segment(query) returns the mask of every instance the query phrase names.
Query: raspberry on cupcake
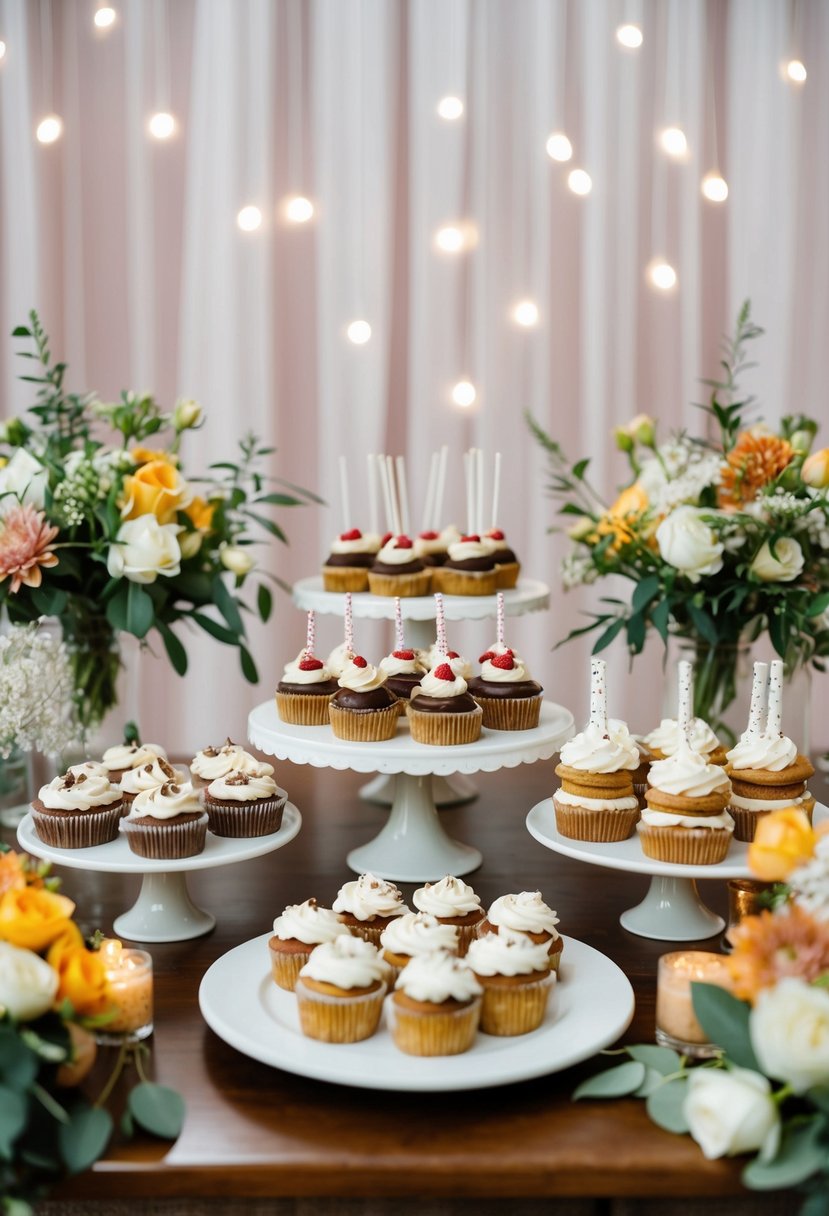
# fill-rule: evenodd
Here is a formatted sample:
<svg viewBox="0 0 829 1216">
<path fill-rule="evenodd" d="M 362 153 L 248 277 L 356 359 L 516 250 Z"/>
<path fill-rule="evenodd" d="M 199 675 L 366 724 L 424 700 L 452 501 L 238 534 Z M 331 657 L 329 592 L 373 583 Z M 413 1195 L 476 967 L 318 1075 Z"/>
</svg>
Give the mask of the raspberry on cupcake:
<svg viewBox="0 0 829 1216">
<path fill-rule="evenodd" d="M 379 741 L 393 738 L 396 732 L 399 711 L 397 697 L 387 688 L 387 673 L 369 664 L 363 656 L 356 655 L 346 665 L 338 681 L 338 689 L 328 703 L 329 720 L 336 738 L 354 741 Z"/>
<path fill-rule="evenodd" d="M 281 720 L 289 724 L 304 725 L 325 725 L 329 722 L 327 701 L 337 689 L 336 679 L 328 667 L 314 655 L 315 629 L 315 612 L 310 610 L 307 617 L 306 645 L 295 661 L 285 666 L 282 679 L 276 689 L 276 703 Z"/>
<path fill-rule="evenodd" d="M 498 528 L 493 528 L 483 534 L 482 539 L 489 547 L 496 564 L 497 585 L 500 590 L 511 589 L 516 587 L 520 570 L 520 563 L 515 553 L 507 543 L 504 532 Z"/>
<path fill-rule="evenodd" d="M 412 691 L 409 703 L 408 716 L 412 739 L 423 744 L 450 746 L 472 743 L 480 737 L 482 711 L 468 691 L 466 681 L 454 672 L 449 662 L 443 661 L 427 674 Z"/>
<path fill-rule="evenodd" d="M 464 596 L 495 595 L 498 586 L 497 567 L 490 547 L 476 532 L 465 536 L 449 546 L 447 559 L 443 566 L 436 568 L 433 573 L 433 588 L 445 594 Z"/>
<path fill-rule="evenodd" d="M 374 533 L 362 533 L 359 528 L 351 528 L 335 537 L 332 543 L 330 553 L 322 567 L 323 587 L 328 592 L 364 592 L 368 590 L 368 573 L 381 546 L 381 537 Z"/>
<path fill-rule="evenodd" d="M 402 534 L 391 537 L 381 548 L 368 574 L 369 589 L 371 593 L 380 596 L 392 596 L 411 597 L 427 595 L 431 589 L 432 575 L 415 552 L 413 541 L 407 536 Z"/>
<path fill-rule="evenodd" d="M 497 649 L 485 651 L 479 659 L 482 665 L 481 675 L 469 681 L 469 691 L 483 710 L 483 725 L 491 729 L 508 730 L 524 730 L 536 727 L 539 721 L 543 689 L 531 676 L 524 662 L 515 652 L 504 645 L 504 598 L 502 592 L 497 592 Z"/>
<path fill-rule="evenodd" d="M 419 682 L 428 669 L 423 664 L 414 649 L 406 647 L 404 633 L 400 597 L 395 597 L 395 642 L 393 651 L 380 661 L 380 670 L 386 673 L 388 689 L 403 703 L 408 702 L 412 690 Z"/>
</svg>

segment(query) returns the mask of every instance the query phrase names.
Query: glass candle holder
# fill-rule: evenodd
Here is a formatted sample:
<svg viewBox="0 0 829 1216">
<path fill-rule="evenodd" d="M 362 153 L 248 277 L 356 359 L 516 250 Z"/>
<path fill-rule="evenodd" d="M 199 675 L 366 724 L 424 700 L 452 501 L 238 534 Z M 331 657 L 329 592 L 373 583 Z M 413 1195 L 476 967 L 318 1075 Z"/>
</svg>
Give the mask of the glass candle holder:
<svg viewBox="0 0 829 1216">
<path fill-rule="evenodd" d="M 727 881 L 728 897 L 728 921 L 721 945 L 722 950 L 730 953 L 733 949 L 729 934 L 745 917 L 758 915 L 765 908 L 761 898 L 773 888 L 775 884 L 746 879 L 736 879 Z"/>
<path fill-rule="evenodd" d="M 726 959 L 723 955 L 700 951 L 679 951 L 661 956 L 658 961 L 658 971 L 655 1038 L 657 1043 L 696 1058 L 709 1058 L 717 1054 L 719 1048 L 709 1041 L 694 1013 L 691 991 L 691 982 L 702 982 L 730 989 L 732 982 Z"/>
<path fill-rule="evenodd" d="M 100 953 L 105 966 L 107 983 L 107 998 L 115 1014 L 97 1033 L 97 1043 L 104 1045 L 119 1045 L 125 1041 L 139 1041 L 149 1036 L 153 1030 L 153 968 L 150 954 L 140 949 L 126 948 L 116 938 L 102 942 Z"/>
</svg>

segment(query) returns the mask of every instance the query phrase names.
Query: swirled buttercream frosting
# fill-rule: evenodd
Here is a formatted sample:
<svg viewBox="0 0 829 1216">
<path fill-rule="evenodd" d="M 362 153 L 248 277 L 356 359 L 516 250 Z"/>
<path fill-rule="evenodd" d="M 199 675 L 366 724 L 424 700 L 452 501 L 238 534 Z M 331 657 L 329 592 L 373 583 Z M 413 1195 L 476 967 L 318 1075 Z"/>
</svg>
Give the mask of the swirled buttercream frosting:
<svg viewBox="0 0 829 1216">
<path fill-rule="evenodd" d="M 202 780 L 209 783 L 234 771 L 247 773 L 256 776 L 271 776 L 274 771 L 273 766 L 258 760 L 239 745 L 229 740 L 220 748 L 209 747 L 197 753 L 190 765 L 191 772 Z"/>
<path fill-rule="evenodd" d="M 107 749 L 103 754 L 102 761 L 109 771 L 127 770 L 151 762 L 158 757 L 167 759 L 167 753 L 161 746 L 154 744 L 148 744 L 138 745 L 133 743 L 117 745 Z"/>
<path fill-rule="evenodd" d="M 120 800 L 120 789 L 101 774 L 76 774 L 69 773 L 57 777 L 40 789 L 38 797 L 45 808 L 53 810 L 88 810 L 92 808 L 114 804 Z"/>
<path fill-rule="evenodd" d="M 449 918 L 462 917 L 481 910 L 481 901 L 471 886 L 455 876 L 446 876 L 435 883 L 427 883 L 413 892 L 413 902 L 418 909 L 438 918 Z"/>
<path fill-rule="evenodd" d="M 467 680 L 471 678 L 473 671 L 472 663 L 466 658 L 455 652 L 451 651 L 444 656 L 439 653 L 437 642 L 427 649 L 418 651 L 417 655 L 423 666 L 424 670 L 429 671 L 439 664 L 442 659 L 448 663 L 455 675 L 460 676 Z"/>
<path fill-rule="evenodd" d="M 525 664 L 512 652 L 512 667 L 508 668 L 496 665 L 490 658 L 483 661 L 481 669 L 481 677 L 484 681 L 496 683 L 512 683 L 528 681 L 532 678 Z"/>
<path fill-rule="evenodd" d="M 584 730 L 562 746 L 560 756 L 562 763 L 577 770 L 594 773 L 606 773 L 637 769 L 640 763 L 639 751 L 632 737 L 613 736 L 610 732 L 605 732 L 599 727 L 590 723 Z"/>
<path fill-rule="evenodd" d="M 403 992 L 414 1001 L 437 1004 L 452 1000 L 467 1003 L 482 994 L 482 987 L 466 961 L 444 951 L 438 951 L 414 957 L 402 971 L 394 987 Z"/>
<path fill-rule="evenodd" d="M 449 663 L 440 662 L 433 670 L 424 675 L 421 681 L 412 691 L 412 698 L 418 696 L 437 697 L 441 698 L 459 696 L 466 692 L 468 685 L 462 675 L 456 673 Z"/>
<path fill-rule="evenodd" d="M 389 566 L 411 564 L 416 558 L 413 542 L 408 537 L 398 536 L 390 539 L 379 552 L 376 559 L 378 564 Z"/>
<path fill-rule="evenodd" d="M 667 757 L 672 756 L 677 750 L 680 744 L 680 730 L 678 720 L 670 718 L 663 718 L 658 727 L 643 737 L 644 744 L 649 748 L 661 751 Z M 703 755 L 709 755 L 720 747 L 719 740 L 709 725 L 702 718 L 694 717 L 691 721 L 689 739 L 691 750 Z"/>
<path fill-rule="evenodd" d="M 161 758 L 157 758 L 152 762 L 126 771 L 120 781 L 120 787 L 123 792 L 129 794 L 137 794 L 147 790 L 153 789 L 170 782 L 176 782 L 178 778 L 176 772 L 169 763 Z"/>
<path fill-rule="evenodd" d="M 333 911 L 350 914 L 360 921 L 369 921 L 379 917 L 383 918 L 399 916 L 409 910 L 399 889 L 392 883 L 376 877 L 370 873 L 365 873 L 355 880 L 346 883 L 341 887 L 333 904 Z"/>
<path fill-rule="evenodd" d="M 355 537 L 352 532 L 339 535 L 334 539 L 331 545 L 331 553 L 338 554 L 376 553 L 380 549 L 381 537 L 375 533 L 360 533 L 358 529 L 353 529 L 358 533 Z"/>
<path fill-rule="evenodd" d="M 404 650 L 398 652 L 394 652 L 380 660 L 380 669 L 389 677 L 401 675 L 423 675 L 426 670 L 419 660 L 416 653 L 412 650 Z"/>
<path fill-rule="evenodd" d="M 328 669 L 332 677 L 337 678 L 340 676 L 348 663 L 354 657 L 353 653 L 346 648 L 345 641 L 333 649 L 326 660 L 325 665 Z"/>
<path fill-rule="evenodd" d="M 67 774 L 71 774 L 77 777 L 81 775 L 91 776 L 92 775 L 108 777 L 110 771 L 108 767 L 102 763 L 88 760 L 78 764 L 70 766 L 67 770 Z"/>
<path fill-rule="evenodd" d="M 381 934 L 381 946 L 391 953 L 406 956 L 414 956 L 437 950 L 445 950 L 451 953 L 456 951 L 458 942 L 458 933 L 455 926 L 440 923 L 433 915 L 421 911 L 407 913 L 394 919 Z"/>
<path fill-rule="evenodd" d="M 327 665 L 317 660 L 309 659 L 304 649 L 295 659 L 284 666 L 283 673 L 283 681 L 288 684 L 295 685 L 310 685 L 329 681 L 332 677 L 332 673 Z"/>
<path fill-rule="evenodd" d="M 652 762 L 648 776 L 648 782 L 651 787 L 663 793 L 691 797 L 704 797 L 716 791 L 730 792 L 730 782 L 723 768 L 711 764 L 700 754 L 684 748 L 672 756 L 660 761 Z"/>
<path fill-rule="evenodd" d="M 495 900 L 488 911 L 487 918 L 491 925 L 519 932 L 547 933 L 557 938 L 556 926 L 559 922 L 557 915 L 543 900 L 539 891 L 526 891 L 518 893 L 505 895 Z"/>
<path fill-rule="evenodd" d="M 198 814 L 203 810 L 198 796 L 189 783 L 181 784 L 169 783 L 162 786 L 138 794 L 133 802 L 128 818 L 132 820 L 148 817 L 160 820 L 168 820 L 182 814 Z"/>
<path fill-rule="evenodd" d="M 527 936 L 504 928 L 497 934 L 487 934 L 471 942 L 466 958 L 470 967 L 479 976 L 513 976 L 549 971 L 550 959 L 547 942 L 536 944 Z"/>
<path fill-rule="evenodd" d="M 367 692 L 378 688 L 386 683 L 388 676 L 385 671 L 368 663 L 360 655 L 347 662 L 338 680 L 340 687 L 359 692 Z"/>
<path fill-rule="evenodd" d="M 254 775 L 235 770 L 223 777 L 218 778 L 210 783 L 207 788 L 210 797 L 217 801 L 251 802 L 273 798 L 279 789 L 270 775 Z"/>
<path fill-rule="evenodd" d="M 492 547 L 478 536 L 463 538 L 448 545 L 449 561 L 464 561 L 488 557 L 492 554 Z"/>
<path fill-rule="evenodd" d="M 342 989 L 368 988 L 387 979 L 388 969 L 379 952 L 371 943 L 347 933 L 317 946 L 300 972 L 300 976 L 330 984 Z"/>
<path fill-rule="evenodd" d="M 733 770 L 763 769 L 777 772 L 789 767 L 796 759 L 798 754 L 797 745 L 785 735 L 764 733 L 753 735 L 745 734 L 727 754 L 727 758 Z"/>
<path fill-rule="evenodd" d="M 311 898 L 300 904 L 286 906 L 281 915 L 273 921 L 274 935 L 281 940 L 297 940 L 309 945 L 316 945 L 326 942 L 330 942 L 343 935 L 350 936 L 348 928 L 339 919 L 337 913 L 330 909 L 319 906 L 315 899 Z"/>
</svg>

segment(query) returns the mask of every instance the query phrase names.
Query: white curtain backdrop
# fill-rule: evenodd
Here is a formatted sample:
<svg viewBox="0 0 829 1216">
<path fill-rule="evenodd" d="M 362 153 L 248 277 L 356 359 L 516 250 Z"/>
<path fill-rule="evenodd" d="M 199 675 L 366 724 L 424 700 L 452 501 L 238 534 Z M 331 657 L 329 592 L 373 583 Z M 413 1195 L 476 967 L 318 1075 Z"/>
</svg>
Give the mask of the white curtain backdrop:
<svg viewBox="0 0 829 1216">
<path fill-rule="evenodd" d="M 528 408 L 573 454 L 592 456 L 594 480 L 612 495 L 624 472 L 610 429 L 641 410 L 657 416 L 662 430 L 700 427 L 698 378 L 716 371 L 719 340 L 747 296 L 766 331 L 749 384 L 771 420 L 799 408 L 829 421 L 829 3 L 814 0 L 326 0 L 113 0 L 119 17 L 111 31 L 95 30 L 91 0 L 0 0 L 0 202 L 0 327 L 5 334 L 35 306 L 70 368 L 70 383 L 112 400 L 123 387 L 151 388 L 165 405 L 180 395 L 199 398 L 210 420 L 184 447 L 187 473 L 226 456 L 239 434 L 251 428 L 279 449 L 270 470 L 319 491 L 333 507 L 282 513 L 292 546 L 263 549 L 261 563 L 289 581 L 315 572 L 342 523 L 337 505 L 336 458 L 349 457 L 356 522 L 366 525 L 365 454 L 372 451 L 406 452 L 418 524 L 430 452 L 448 442 L 451 452 L 446 515 L 465 522 L 461 453 L 470 443 L 505 454 L 502 522 L 528 573 L 552 584 L 552 610 L 509 626 L 550 696 L 585 714 L 589 640 L 551 651 L 601 592 L 561 593 L 556 569 L 565 544 L 546 533 L 555 516 L 544 491 L 544 463 L 522 420 Z M 304 619 L 283 596 L 270 626 L 250 628 L 263 682 L 254 690 L 239 675 L 235 654 L 202 637 L 190 639 L 191 673 L 183 682 L 147 653 L 124 697 L 147 733 L 182 751 L 244 731 L 248 708 L 268 695 L 304 636 Z M 621 641 L 612 650 L 611 708 L 648 730 L 661 710 L 660 647 L 654 646 L 631 670 Z M 11 416 L 31 402 L 9 341 L 0 351 L 3 413 Z M 444 224 L 468 225 L 472 246 L 458 255 L 437 251 L 433 235 Z M 689 159 L 673 163 L 656 146 L 656 132 L 673 123 L 688 137 Z M 679 287 L 670 294 L 653 290 L 644 271 L 655 254 L 676 266 Z M 491 640 L 489 626 L 451 626 L 452 645 L 474 656 Z M 699 180 L 717 164 L 730 186 L 726 204 L 703 199 Z M 156 109 L 170 109 L 178 129 L 166 143 L 147 137 L 147 118 Z M 545 139 L 558 128 L 573 141 L 574 161 L 558 165 L 545 154 Z M 284 200 L 295 193 L 312 199 L 316 215 L 306 225 L 286 222 Z M 41 146 L 33 130 L 50 108 L 65 121 L 62 140 Z M 389 639 L 379 626 L 358 626 L 358 643 L 377 659 Z M 645 44 L 628 52 L 614 38 L 622 20 L 640 23 Z M 524 297 L 538 305 L 537 327 L 516 327 L 509 312 Z M 780 65 L 796 54 L 809 68 L 802 88 L 785 81 Z M 451 404 L 452 385 L 471 379 L 478 397 L 469 411 Z M 446 93 L 465 101 L 461 120 L 444 122 L 435 107 Z M 235 213 L 246 203 L 262 208 L 262 227 L 240 232 Z M 566 188 L 573 166 L 591 173 L 593 192 L 580 198 Z M 370 321 L 371 340 L 360 347 L 348 341 L 345 328 L 356 318 Z M 341 639 L 336 619 L 318 621 L 321 649 Z M 829 745 L 824 713 L 813 742 Z"/>
</svg>

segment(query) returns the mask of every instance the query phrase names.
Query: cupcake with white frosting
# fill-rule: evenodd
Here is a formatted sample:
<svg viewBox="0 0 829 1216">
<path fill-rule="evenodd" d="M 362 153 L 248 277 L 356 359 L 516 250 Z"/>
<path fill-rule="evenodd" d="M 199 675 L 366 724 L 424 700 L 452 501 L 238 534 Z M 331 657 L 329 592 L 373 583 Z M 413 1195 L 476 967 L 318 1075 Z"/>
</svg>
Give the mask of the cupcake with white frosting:
<svg viewBox="0 0 829 1216">
<path fill-rule="evenodd" d="M 542 686 L 534 681 L 526 665 L 513 651 L 507 649 L 502 652 L 488 651 L 480 656 L 481 674 L 469 681 L 469 691 L 483 711 L 483 725 L 491 729 L 504 730 L 527 730 L 538 726 L 543 692 Z"/>
<path fill-rule="evenodd" d="M 454 670 L 449 660 L 443 659 L 426 675 L 412 691 L 409 703 L 408 716 L 412 739 L 418 743 L 447 746 L 463 745 L 476 741 L 480 736 L 483 712 L 469 692 L 466 680 Z"/>
<path fill-rule="evenodd" d="M 289 724 L 319 726 L 328 724 L 328 701 L 337 689 L 336 678 L 328 666 L 304 648 L 295 660 L 285 665 L 282 678 L 278 683 L 275 694 L 277 709 L 281 720 Z"/>
<path fill-rule="evenodd" d="M 493 528 L 484 533 L 482 539 L 490 548 L 496 563 L 498 589 L 512 589 L 516 587 L 520 570 L 520 561 L 506 539 L 504 532 L 498 528 Z"/>
<path fill-rule="evenodd" d="M 427 595 L 431 588 L 432 574 L 416 554 L 413 542 L 407 535 L 390 536 L 380 550 L 368 574 L 368 582 L 371 593 L 380 596 L 390 596 L 411 597 Z"/>
<path fill-rule="evenodd" d="M 413 957 L 443 949 L 451 954 L 457 954 L 458 929 L 448 924 L 443 924 L 430 914 L 420 911 L 407 913 L 393 919 L 381 935 L 380 940 L 384 960 L 389 966 L 394 980 Z"/>
<path fill-rule="evenodd" d="M 397 698 L 387 687 L 387 675 L 385 671 L 368 663 L 364 657 L 357 655 L 347 662 L 338 680 L 338 689 L 328 703 L 329 720 L 335 736 L 344 740 L 373 742 L 393 738 L 396 732 L 399 710 Z"/>
<path fill-rule="evenodd" d="M 333 910 L 319 906 L 313 897 L 300 904 L 287 906 L 273 922 L 273 934 L 268 943 L 273 979 L 279 987 L 293 992 L 301 969 L 309 960 L 312 952 L 316 946 L 344 935 L 349 935 L 348 929 Z"/>
<path fill-rule="evenodd" d="M 528 1033 L 538 1028 L 544 1019 L 551 990 L 555 981 L 546 944 L 534 942 L 525 934 L 503 929 L 498 933 L 485 935 L 472 943 L 466 959 L 483 989 L 480 1029 L 485 1033 L 498 1036 L 513 1036 Z"/>
<path fill-rule="evenodd" d="M 654 761 L 664 759 L 674 755 L 680 745 L 680 728 L 678 720 L 674 718 L 663 718 L 660 722 L 659 726 L 643 737 L 642 741 Z M 710 726 L 701 718 L 695 717 L 691 719 L 689 731 L 689 744 L 692 750 L 703 756 L 712 764 L 724 765 L 726 761 L 726 751 Z"/>
<path fill-rule="evenodd" d="M 553 971 L 558 971 L 564 945 L 557 929 L 559 919 L 556 912 L 548 906 L 542 898 L 540 891 L 526 891 L 504 895 L 495 900 L 478 927 L 477 938 L 503 932 L 509 934 L 522 934 L 533 944 L 544 946 L 550 959 L 550 966 Z"/>
<path fill-rule="evenodd" d="M 449 545 L 447 561 L 433 571 L 433 589 L 447 594 L 465 596 L 494 595 L 498 587 L 497 567 L 492 546 L 476 534 L 470 534 Z"/>
<path fill-rule="evenodd" d="M 727 810 L 731 796 L 731 784 L 723 768 L 709 763 L 704 756 L 681 744 L 672 757 L 651 764 L 646 801 L 637 829 L 642 848 L 646 856 L 662 861 L 684 864 L 704 865 L 715 864 L 725 859 L 734 830 L 734 820 Z"/>
<path fill-rule="evenodd" d="M 120 781 L 125 772 L 131 769 L 153 761 L 157 756 L 167 760 L 167 752 L 158 744 L 140 744 L 135 742 L 116 745 L 107 749 L 102 756 L 102 762 L 108 771 L 110 781 L 116 784 Z"/>
<path fill-rule="evenodd" d="M 269 835 L 280 830 L 287 792 L 279 788 L 272 776 L 251 774 L 241 770 L 234 770 L 210 783 L 204 791 L 204 808 L 207 813 L 209 830 L 218 837 L 249 838 Z"/>
<path fill-rule="evenodd" d="M 478 927 L 486 916 L 480 899 L 472 887 L 461 879 L 448 875 L 434 883 L 426 883 L 414 892 L 412 900 L 417 909 L 436 918 L 439 923 L 455 928 L 458 934 L 457 953 L 461 956 L 465 955 Z"/>
<path fill-rule="evenodd" d="M 466 961 L 445 951 L 439 951 L 414 957 L 398 976 L 388 1010 L 392 1036 L 396 1046 L 407 1054 L 424 1057 L 453 1055 L 465 1052 L 473 1045 L 480 1017 L 482 987 Z"/>
<path fill-rule="evenodd" d="M 363 1040 L 374 1034 L 378 1026 L 387 989 L 388 970 L 377 949 L 370 942 L 345 934 L 319 945 L 313 950 L 308 961 L 301 969 L 295 987 L 300 1025 L 303 1034 L 316 1040 L 333 1043 L 350 1043 Z"/>
<path fill-rule="evenodd" d="M 158 757 L 151 762 L 125 772 L 119 784 L 124 800 L 124 813 L 128 812 L 130 806 L 138 794 L 156 788 L 167 783 L 183 783 L 186 779 L 186 774 L 176 771 L 164 758 Z"/>
<path fill-rule="evenodd" d="M 212 781 L 228 775 L 233 772 L 243 772 L 252 776 L 274 776 L 274 767 L 268 763 L 260 761 L 238 744 L 227 738 L 225 744 L 218 748 L 210 746 L 196 753 L 190 763 L 190 771 L 193 787 L 197 789 L 208 786 Z"/>
<path fill-rule="evenodd" d="M 562 746 L 559 763 L 555 770 L 561 781 L 561 787 L 553 795 L 557 829 L 562 836 L 589 841 L 621 841 L 631 836 L 639 817 L 639 801 L 634 792 L 632 775 L 640 767 L 640 754 L 631 735 L 611 734 L 607 726 L 590 723 L 584 730 Z"/>
<path fill-rule="evenodd" d="M 326 592 L 364 592 L 368 590 L 368 572 L 381 546 L 381 537 L 374 533 L 363 533 L 359 528 L 352 528 L 334 538 L 328 558 L 322 568 L 323 586 Z"/>
<path fill-rule="evenodd" d="M 392 921 L 410 911 L 400 891 L 395 884 L 377 877 L 370 873 L 365 873 L 341 887 L 333 904 L 333 910 L 339 914 L 340 920 L 354 936 L 362 937 L 375 946 L 379 946 L 382 933 Z"/>
<path fill-rule="evenodd" d="M 132 852 L 145 858 L 162 859 L 178 859 L 202 853 L 205 846 L 208 817 L 202 808 L 199 797 L 190 783 L 168 783 L 162 786 L 138 794 L 132 804 L 129 814 L 121 820 L 120 830 L 125 836 Z"/>
<path fill-rule="evenodd" d="M 122 806 L 122 792 L 102 773 L 82 771 L 77 773 L 69 772 L 54 779 L 39 790 L 38 796 L 32 803 L 32 817 L 35 832 L 40 840 L 49 845 L 68 849 L 93 847 L 116 839 Z"/>
</svg>

